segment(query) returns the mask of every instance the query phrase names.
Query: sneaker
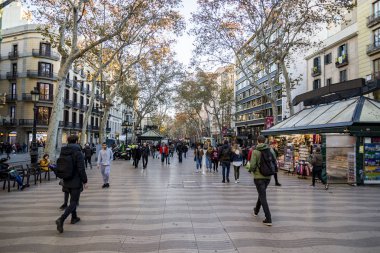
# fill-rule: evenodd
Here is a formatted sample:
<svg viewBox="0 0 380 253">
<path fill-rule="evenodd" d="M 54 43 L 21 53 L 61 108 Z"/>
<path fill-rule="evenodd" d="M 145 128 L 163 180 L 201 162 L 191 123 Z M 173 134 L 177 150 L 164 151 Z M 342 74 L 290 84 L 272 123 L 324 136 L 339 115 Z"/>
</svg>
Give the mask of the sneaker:
<svg viewBox="0 0 380 253">
<path fill-rule="evenodd" d="M 281 186 L 281 184 L 280 183 L 276 183 L 275 186 Z"/>
<path fill-rule="evenodd" d="M 237 180 L 235 180 L 235 185 L 237 182 Z"/>
<path fill-rule="evenodd" d="M 104 184 L 103 183 L 102 188 L 106 188 L 106 184 Z"/>
<path fill-rule="evenodd" d="M 240 183 L 239 179 L 238 178 L 237 183 Z"/>
<path fill-rule="evenodd" d="M 329 184 L 326 184 L 325 186 L 325 190 L 328 190 L 329 188 Z"/>
<path fill-rule="evenodd" d="M 73 218 L 71 220 L 71 224 L 75 224 L 80 221 L 80 218 L 78 217 Z"/>
<path fill-rule="evenodd" d="M 60 206 L 59 209 L 63 211 L 64 210 L 67 208 L 67 204 L 64 204 Z"/>
<path fill-rule="evenodd" d="M 254 207 L 252 214 L 254 217 L 257 217 L 258 213 Z"/>
<path fill-rule="evenodd" d="M 105 186 L 107 188 L 111 187 L 110 186 L 109 183 L 106 183 Z"/>
<path fill-rule="evenodd" d="M 57 230 L 59 233 L 63 233 L 63 222 L 61 218 L 59 218 L 56 220 Z"/>
<path fill-rule="evenodd" d="M 266 219 L 263 221 L 264 226 L 265 225 L 268 226 L 272 226 L 272 222 Z"/>
<path fill-rule="evenodd" d="M 222 183 L 225 183 L 225 180 L 223 180 Z"/>
<path fill-rule="evenodd" d="M 231 182 L 229 181 L 231 180 L 227 179 L 227 183 Z"/>
</svg>

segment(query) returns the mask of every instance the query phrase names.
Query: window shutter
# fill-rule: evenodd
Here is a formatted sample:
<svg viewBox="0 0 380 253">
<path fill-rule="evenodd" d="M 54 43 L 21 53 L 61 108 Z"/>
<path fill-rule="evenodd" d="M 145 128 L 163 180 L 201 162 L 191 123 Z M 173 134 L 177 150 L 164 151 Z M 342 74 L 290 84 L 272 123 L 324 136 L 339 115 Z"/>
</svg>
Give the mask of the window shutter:
<svg viewBox="0 0 380 253">
<path fill-rule="evenodd" d="M 53 92 L 53 84 L 49 84 L 49 95 L 48 93 L 49 97 L 49 100 L 53 100 L 54 93 Z"/>
</svg>

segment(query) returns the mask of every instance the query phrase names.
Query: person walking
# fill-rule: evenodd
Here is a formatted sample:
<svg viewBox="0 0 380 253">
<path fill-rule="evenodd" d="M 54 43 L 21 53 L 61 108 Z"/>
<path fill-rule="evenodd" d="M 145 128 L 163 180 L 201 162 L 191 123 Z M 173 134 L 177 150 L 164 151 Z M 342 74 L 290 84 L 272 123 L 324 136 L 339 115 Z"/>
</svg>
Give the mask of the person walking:
<svg viewBox="0 0 380 253">
<path fill-rule="evenodd" d="M 315 148 L 315 152 L 312 156 L 311 163 L 313 167 L 312 170 L 312 182 L 311 186 L 315 187 L 315 181 L 316 177 L 325 185 L 325 189 L 328 190 L 329 185 L 327 183 L 322 177 L 323 163 L 323 158 L 322 156 L 320 147 Z"/>
<path fill-rule="evenodd" d="M 186 143 L 183 147 L 183 152 L 185 160 L 187 158 L 188 146 Z"/>
<path fill-rule="evenodd" d="M 240 168 L 243 163 L 243 157 L 239 148 L 236 148 L 233 155 L 232 162 L 232 163 L 234 167 L 234 171 L 235 183 L 239 183 L 240 182 L 239 180 L 240 172 Z"/>
<path fill-rule="evenodd" d="M 66 163 L 63 167 L 66 167 L 63 169 L 70 169 L 72 177 L 64 178 L 62 182 L 63 186 L 68 192 L 70 196 L 70 202 L 69 206 L 65 209 L 64 213 L 56 220 L 57 229 L 59 233 L 63 233 L 63 224 L 67 217 L 71 214 L 71 224 L 75 224 L 81 220 L 77 215 L 76 209 L 79 199 L 81 192 L 83 188 L 87 188 L 87 177 L 85 169 L 84 158 L 79 145 L 77 144 L 78 140 L 78 136 L 72 135 L 67 138 L 68 144 L 66 147 L 62 147 L 61 151 L 60 156 L 57 161 L 57 166 L 62 166 L 62 163 L 59 162 L 60 158 L 63 161 L 71 159 L 73 161 L 70 165 Z M 67 166 L 73 166 L 69 168 Z"/>
<path fill-rule="evenodd" d="M 86 170 L 88 168 L 88 164 L 90 165 L 90 169 L 92 169 L 92 165 L 91 160 L 93 153 L 93 151 L 89 144 L 87 143 L 84 148 L 83 150 L 85 161 L 85 166 Z"/>
<path fill-rule="evenodd" d="M 232 158 L 232 153 L 231 148 L 229 145 L 228 140 L 225 140 L 223 145 L 220 149 L 219 154 L 219 160 L 221 164 L 222 168 L 222 172 L 223 178 L 222 183 L 225 183 L 227 179 L 228 184 L 230 182 L 229 177 L 231 160 Z"/>
<path fill-rule="evenodd" d="M 109 178 L 111 167 L 111 162 L 113 158 L 113 155 L 111 149 L 108 148 L 106 143 L 105 142 L 102 144 L 102 148 L 98 154 L 97 165 L 98 170 L 100 167 L 103 180 L 104 184 L 103 184 L 102 188 L 109 188 Z"/>
<path fill-rule="evenodd" d="M 11 158 L 10 155 L 12 151 L 12 147 L 10 143 L 7 142 L 5 145 L 5 152 L 7 156 L 6 158 L 9 159 Z"/>
<path fill-rule="evenodd" d="M 253 215 L 257 216 L 262 205 L 265 215 L 265 219 L 262 223 L 268 226 L 272 226 L 272 220 L 270 211 L 266 196 L 266 189 L 270 182 L 271 176 L 264 176 L 261 172 L 263 167 L 268 165 L 268 159 L 262 159 L 265 155 L 270 157 L 273 160 L 275 160 L 275 155 L 274 157 L 273 150 L 265 143 L 266 139 L 263 135 L 259 135 L 257 141 L 258 139 L 258 144 L 252 154 L 250 162 L 249 173 L 253 172 L 254 178 L 254 182 L 258 193 L 258 197 L 256 205 L 253 210 Z"/>
<path fill-rule="evenodd" d="M 194 160 L 196 163 L 196 170 L 195 172 L 197 173 L 202 170 L 202 161 L 204 153 L 203 149 L 202 149 L 201 145 L 198 145 L 198 148 L 195 148 L 194 151 Z"/>
<path fill-rule="evenodd" d="M 206 168 L 208 172 L 211 172 L 212 170 L 212 155 L 213 149 L 211 145 L 209 146 L 208 147 L 208 148 L 206 152 Z"/>
<path fill-rule="evenodd" d="M 140 146 L 138 145 L 136 145 L 135 149 L 134 164 L 135 168 L 138 168 L 139 162 L 141 158 L 142 154 L 142 150 Z"/>
<path fill-rule="evenodd" d="M 276 141 L 272 141 L 271 146 L 271 148 L 276 160 L 277 160 L 278 154 L 277 143 Z M 281 186 L 281 185 L 278 180 L 278 166 L 277 169 L 274 175 L 275 182 L 275 186 Z"/>
<path fill-rule="evenodd" d="M 183 144 L 181 143 L 180 142 L 177 146 L 176 150 L 177 150 L 178 157 L 179 161 L 179 163 L 182 163 L 183 147 Z"/>
<path fill-rule="evenodd" d="M 214 147 L 212 152 L 211 156 L 213 167 L 213 173 L 219 172 L 218 171 L 218 166 L 219 162 L 218 155 L 219 157 L 218 151 L 216 147 Z"/>
<path fill-rule="evenodd" d="M 142 158 L 143 165 L 143 169 L 145 169 L 147 166 L 148 162 L 148 158 L 150 151 L 149 146 L 145 143 L 143 143 L 143 146 L 141 150 Z"/>
</svg>

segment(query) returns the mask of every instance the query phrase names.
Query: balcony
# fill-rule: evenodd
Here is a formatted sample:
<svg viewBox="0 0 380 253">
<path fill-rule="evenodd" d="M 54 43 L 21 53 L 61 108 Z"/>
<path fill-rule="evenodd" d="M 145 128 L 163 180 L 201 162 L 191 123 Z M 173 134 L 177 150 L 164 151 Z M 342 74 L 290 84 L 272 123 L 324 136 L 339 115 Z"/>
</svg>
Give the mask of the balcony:
<svg viewBox="0 0 380 253">
<path fill-rule="evenodd" d="M 344 55 L 340 56 L 336 59 L 335 66 L 338 68 L 343 67 L 347 65 L 348 65 L 348 56 L 346 54 L 342 54 Z"/>
<path fill-rule="evenodd" d="M 379 11 L 367 17 L 367 27 L 369 28 L 374 26 L 380 22 L 380 11 Z"/>
<path fill-rule="evenodd" d="M 86 93 L 89 97 L 91 95 L 91 91 L 88 87 L 86 90 Z"/>
<path fill-rule="evenodd" d="M 33 126 L 34 120 L 32 119 L 19 119 L 19 125 L 22 126 Z M 38 122 L 37 120 L 37 125 L 40 126 L 48 126 L 49 123 L 48 120 L 39 120 Z"/>
<path fill-rule="evenodd" d="M 81 86 L 80 89 L 80 90 L 83 94 L 87 94 L 87 90 L 85 86 Z"/>
<path fill-rule="evenodd" d="M 74 101 L 72 103 L 73 108 L 77 110 L 81 108 L 80 104 Z"/>
<path fill-rule="evenodd" d="M 17 101 L 17 94 L 10 94 L 6 95 L 6 102 L 13 102 Z"/>
<path fill-rule="evenodd" d="M 92 126 L 92 130 L 94 130 L 98 131 L 99 130 L 99 126 Z"/>
<path fill-rule="evenodd" d="M 42 79 L 46 79 L 56 81 L 57 79 L 57 74 L 48 72 L 44 72 L 29 70 L 27 70 L 27 77 L 32 78 Z"/>
<path fill-rule="evenodd" d="M 64 105 L 68 107 L 71 107 L 72 105 L 72 101 L 68 99 L 64 99 Z"/>
<path fill-rule="evenodd" d="M 7 80 L 16 80 L 18 77 L 18 73 L 16 72 L 7 72 L 6 75 Z"/>
<path fill-rule="evenodd" d="M 367 45 L 367 55 L 370 56 L 380 52 L 380 42 L 375 42 L 377 43 L 373 43 L 369 45 Z"/>
<path fill-rule="evenodd" d="M 101 99 L 101 95 L 97 93 L 96 92 L 95 97 L 98 101 L 99 100 Z"/>
<path fill-rule="evenodd" d="M 68 128 L 72 128 L 72 124 L 73 125 L 71 122 L 65 121 L 60 121 L 59 124 L 60 127 Z"/>
<path fill-rule="evenodd" d="M 73 82 L 73 86 L 72 86 L 75 90 L 79 91 L 77 90 L 80 90 L 80 86 L 79 82 L 74 80 Z"/>
<path fill-rule="evenodd" d="M 8 57 L 9 60 L 14 60 L 18 59 L 19 55 L 17 51 L 13 51 L 15 52 L 9 52 Z"/>
<path fill-rule="evenodd" d="M 73 67 L 73 71 L 75 74 L 79 74 L 80 70 L 79 71 L 78 67 Z"/>
<path fill-rule="evenodd" d="M 66 87 L 71 88 L 69 87 L 73 87 L 73 82 L 71 80 L 67 79 L 66 78 L 66 83 L 65 81 Z"/>
<path fill-rule="evenodd" d="M 88 107 L 86 105 L 82 104 L 80 106 L 81 111 L 85 112 L 86 110 L 87 112 Z"/>
<path fill-rule="evenodd" d="M 82 124 L 78 123 L 72 123 L 72 128 L 77 129 L 81 129 L 82 128 Z"/>
<path fill-rule="evenodd" d="M 29 93 L 22 93 L 22 101 L 34 101 L 32 99 L 32 95 Z"/>
<path fill-rule="evenodd" d="M 319 66 L 315 66 L 311 69 L 312 75 L 311 73 L 312 77 L 315 77 L 321 75 L 321 67 Z"/>
<path fill-rule="evenodd" d="M 50 51 L 42 51 L 39 49 L 33 49 L 32 52 L 32 54 L 34 57 L 45 58 L 57 61 L 60 59 L 60 56 L 57 54 Z"/>
<path fill-rule="evenodd" d="M 0 121 L 1 125 L 4 126 L 10 126 L 10 127 L 12 126 L 16 126 L 17 124 L 17 120 L 15 119 L 8 119 L 10 120 L 2 119 L 4 120 Z"/>
<path fill-rule="evenodd" d="M 41 102 L 52 102 L 53 100 L 53 94 L 49 94 L 41 95 L 40 93 L 39 100 Z"/>
</svg>

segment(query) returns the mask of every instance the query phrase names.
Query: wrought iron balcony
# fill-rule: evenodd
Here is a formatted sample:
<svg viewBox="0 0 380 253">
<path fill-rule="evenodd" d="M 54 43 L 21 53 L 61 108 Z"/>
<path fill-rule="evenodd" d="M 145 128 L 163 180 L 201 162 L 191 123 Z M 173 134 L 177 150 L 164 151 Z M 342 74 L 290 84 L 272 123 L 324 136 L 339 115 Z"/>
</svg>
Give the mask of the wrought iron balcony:
<svg viewBox="0 0 380 253">
<path fill-rule="evenodd" d="M 345 54 L 341 56 L 340 56 L 336 59 L 335 66 L 338 68 L 348 65 L 349 61 L 348 63 L 348 56 L 349 55 Z"/>
<path fill-rule="evenodd" d="M 378 42 L 374 43 L 373 43 L 369 45 L 367 45 L 367 55 L 369 55 L 370 56 L 380 52 L 380 43 Z"/>
<path fill-rule="evenodd" d="M 17 94 L 10 94 L 6 95 L 6 102 L 13 102 L 17 101 Z"/>
<path fill-rule="evenodd" d="M 34 57 L 38 57 L 51 59 L 57 61 L 60 59 L 60 56 L 57 54 L 53 52 L 49 51 L 43 51 L 39 49 L 34 49 L 32 50 L 32 54 Z"/>
<path fill-rule="evenodd" d="M 16 126 L 17 124 L 17 120 L 15 119 L 7 119 L 9 120 L 3 119 L 4 120 L 0 121 L 1 125 L 4 126 Z"/>
<path fill-rule="evenodd" d="M 85 110 L 86 112 L 88 108 L 87 105 L 81 104 L 80 107 L 81 111 L 85 112 Z"/>
<path fill-rule="evenodd" d="M 76 103 L 78 102 L 73 101 L 72 105 L 74 109 L 80 109 L 81 108 L 80 103 Z"/>
<path fill-rule="evenodd" d="M 66 87 L 70 87 L 69 88 L 73 86 L 73 84 L 72 80 L 66 79 L 66 83 L 65 81 Z"/>
<path fill-rule="evenodd" d="M 18 73 L 16 72 L 7 72 L 6 74 L 6 78 L 9 80 L 14 80 L 18 78 Z"/>
<path fill-rule="evenodd" d="M 36 78 L 45 79 L 54 80 L 54 81 L 58 79 L 56 74 L 51 72 L 35 71 L 31 70 L 27 70 L 27 77 L 32 78 Z"/>
<path fill-rule="evenodd" d="M 80 86 L 79 82 L 74 80 L 73 83 L 73 88 L 76 90 L 80 90 Z"/>
<path fill-rule="evenodd" d="M 12 51 L 14 52 L 9 52 L 8 57 L 9 60 L 14 60 L 18 59 L 19 55 L 17 51 Z"/>
<path fill-rule="evenodd" d="M 70 107 L 72 106 L 72 101 L 69 99 L 64 99 L 64 105 Z"/>
<path fill-rule="evenodd" d="M 52 102 L 53 100 L 53 94 L 47 94 L 41 95 L 40 93 L 39 100 L 42 102 Z"/>
<path fill-rule="evenodd" d="M 34 120 L 32 119 L 19 119 L 19 125 L 22 126 L 33 126 Z M 48 120 L 37 120 L 37 125 L 42 126 L 48 126 L 49 122 Z"/>
<path fill-rule="evenodd" d="M 367 17 L 367 27 L 369 28 L 379 23 L 380 21 L 380 11 L 376 11 L 378 12 L 375 12 L 371 15 Z"/>
<path fill-rule="evenodd" d="M 321 75 L 321 67 L 319 66 L 315 66 L 311 69 L 312 73 L 312 77 L 315 77 Z"/>
</svg>

